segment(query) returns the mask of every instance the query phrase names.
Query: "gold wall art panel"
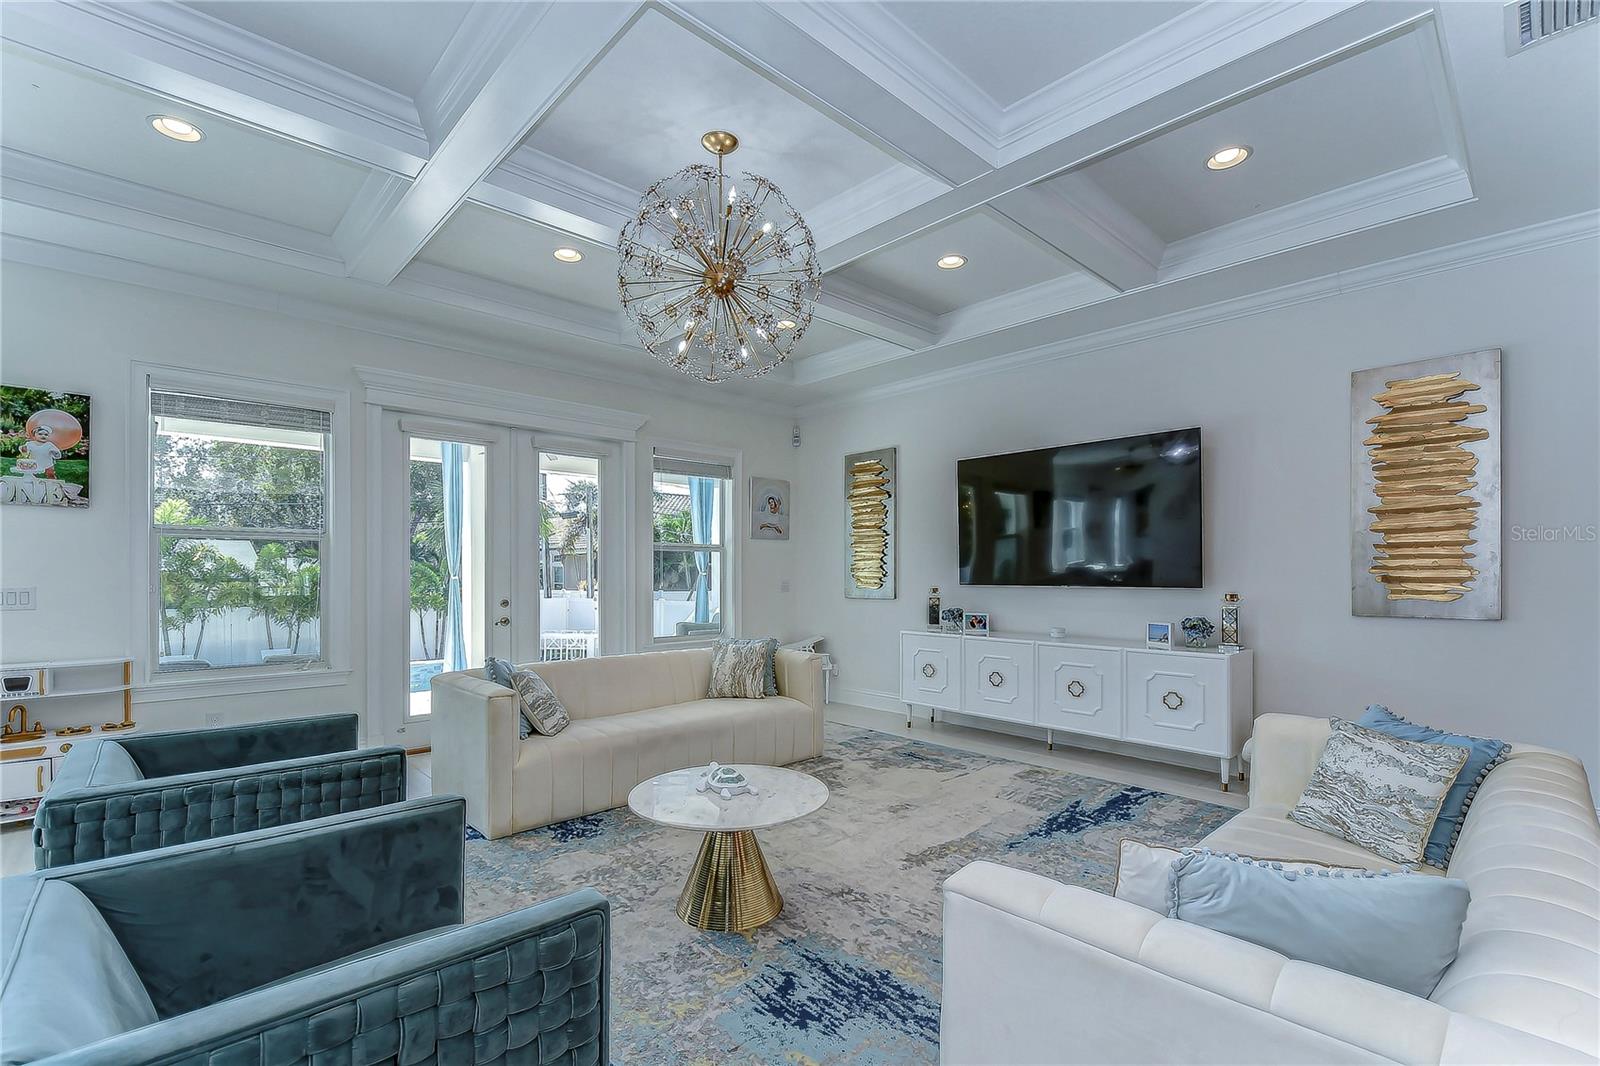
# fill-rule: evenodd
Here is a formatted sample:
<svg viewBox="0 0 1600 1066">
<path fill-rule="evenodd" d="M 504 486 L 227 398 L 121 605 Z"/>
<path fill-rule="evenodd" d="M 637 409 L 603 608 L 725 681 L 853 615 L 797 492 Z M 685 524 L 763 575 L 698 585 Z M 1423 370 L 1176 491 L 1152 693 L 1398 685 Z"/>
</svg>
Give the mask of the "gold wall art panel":
<svg viewBox="0 0 1600 1066">
<path fill-rule="evenodd" d="M 1352 609 L 1357 616 L 1493 619 L 1500 618 L 1500 366 L 1498 349 L 1362 371 L 1352 375 L 1352 484 L 1353 492 Z"/>
<path fill-rule="evenodd" d="M 845 456 L 846 596 L 852 598 L 895 599 L 895 520 L 898 489 L 896 448 L 868 451 Z"/>
</svg>

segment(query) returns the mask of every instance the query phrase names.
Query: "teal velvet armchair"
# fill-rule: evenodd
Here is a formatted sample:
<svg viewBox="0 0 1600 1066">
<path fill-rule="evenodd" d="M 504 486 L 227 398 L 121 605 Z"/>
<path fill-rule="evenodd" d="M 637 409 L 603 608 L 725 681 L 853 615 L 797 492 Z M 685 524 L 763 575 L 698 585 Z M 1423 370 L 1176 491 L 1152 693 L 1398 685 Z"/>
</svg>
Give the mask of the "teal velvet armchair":
<svg viewBox="0 0 1600 1066">
<path fill-rule="evenodd" d="M 220 728 L 131 735 L 79 743 L 70 750 L 34 816 L 35 868 L 44 869 L 370 808 L 405 800 L 405 751 L 397 746 L 356 750 L 359 724 L 356 714 L 337 714 Z"/>
<path fill-rule="evenodd" d="M 609 905 L 588 889 L 470 925 L 463 925 L 465 804 L 458 796 L 433 798 L 13 877 L 0 882 L 0 920 L 4 957 L 0 972 L 1 1062 L 77 1066 L 286 1066 L 320 1063 L 467 1064 L 493 1062 L 605 1066 L 609 1061 Z"/>
</svg>

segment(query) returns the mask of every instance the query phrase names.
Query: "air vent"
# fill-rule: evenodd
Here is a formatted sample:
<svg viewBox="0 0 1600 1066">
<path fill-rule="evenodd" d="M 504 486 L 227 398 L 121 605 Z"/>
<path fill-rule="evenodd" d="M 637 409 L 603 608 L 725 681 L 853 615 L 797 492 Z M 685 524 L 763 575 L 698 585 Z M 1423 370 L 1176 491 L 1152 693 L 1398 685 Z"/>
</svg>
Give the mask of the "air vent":
<svg viewBox="0 0 1600 1066">
<path fill-rule="evenodd" d="M 1512 55 L 1562 32 L 1600 18 L 1600 0 L 1517 0 L 1505 6 L 1505 30 L 1507 54 Z"/>
</svg>

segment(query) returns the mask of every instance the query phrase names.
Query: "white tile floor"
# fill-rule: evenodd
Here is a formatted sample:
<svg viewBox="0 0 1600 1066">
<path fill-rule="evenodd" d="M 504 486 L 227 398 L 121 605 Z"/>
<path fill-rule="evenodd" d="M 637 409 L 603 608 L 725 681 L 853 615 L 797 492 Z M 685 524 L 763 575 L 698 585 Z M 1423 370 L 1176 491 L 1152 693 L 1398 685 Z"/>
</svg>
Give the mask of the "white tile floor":
<svg viewBox="0 0 1600 1066">
<path fill-rule="evenodd" d="M 1059 746 L 1053 751 L 1038 741 L 947 723 L 931 723 L 919 716 L 908 731 L 903 715 L 834 703 L 827 708 L 828 721 L 880 730 L 891 735 L 906 736 L 967 751 L 1164 791 L 1184 797 L 1243 809 L 1248 804 L 1244 786 L 1236 783 L 1230 793 L 1220 791 L 1214 770 L 1191 769 L 1137 759 L 1121 755 Z M 24 824 L 0 829 L 0 875 L 8 876 L 32 870 L 31 826 Z M 414 799 L 432 794 L 430 752 L 407 757 L 407 796 Z"/>
</svg>

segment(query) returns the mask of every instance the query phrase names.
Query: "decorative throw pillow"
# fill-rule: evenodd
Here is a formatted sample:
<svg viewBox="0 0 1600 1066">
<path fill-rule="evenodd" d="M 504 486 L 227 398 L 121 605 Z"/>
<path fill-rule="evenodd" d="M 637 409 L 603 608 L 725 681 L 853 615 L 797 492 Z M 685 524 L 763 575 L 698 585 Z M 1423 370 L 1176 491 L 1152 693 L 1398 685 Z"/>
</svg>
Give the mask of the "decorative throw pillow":
<svg viewBox="0 0 1600 1066">
<path fill-rule="evenodd" d="M 1331 720 L 1331 732 L 1307 787 L 1288 817 L 1301 825 L 1347 840 L 1390 861 L 1404 864 L 1419 863 L 1444 798 L 1470 754 L 1464 747 L 1406 741 L 1336 718 Z"/>
<path fill-rule="evenodd" d="M 1468 810 L 1483 780 L 1505 757 L 1511 746 L 1503 741 L 1456 734 L 1409 722 L 1380 705 L 1369 706 L 1357 724 L 1403 740 L 1454 745 L 1469 749 L 1468 759 L 1444 799 L 1437 819 L 1430 834 L 1423 858 L 1425 864 L 1442 869 L 1447 867 Z"/>
<path fill-rule="evenodd" d="M 745 640 L 718 640 L 714 646 L 708 698 L 741 698 L 760 699 L 766 696 L 766 673 L 769 650 L 767 641 Z"/>
<path fill-rule="evenodd" d="M 489 656 L 485 661 L 485 678 L 506 688 L 514 688 L 513 678 L 515 673 L 515 665 L 506 660 Z M 525 711 L 519 714 L 519 739 L 525 739 L 532 735 L 533 729 Z"/>
<path fill-rule="evenodd" d="M 1114 896 L 1163 914 L 1169 912 L 1171 901 L 1171 873 L 1173 865 L 1188 852 L 1206 849 L 1181 849 L 1124 839 L 1119 844 L 1119 859 Z M 1305 860 L 1259 859 L 1255 861 L 1271 862 L 1288 871 L 1318 872 L 1341 871 L 1355 875 L 1369 873 L 1366 869 L 1355 867 L 1336 867 Z"/>
<path fill-rule="evenodd" d="M 518 670 L 512 675 L 513 687 L 519 697 L 522 715 L 535 732 L 545 736 L 554 736 L 570 725 L 570 718 L 564 706 L 548 685 L 537 673 L 527 670 Z"/>
<path fill-rule="evenodd" d="M 16 940 L 7 944 L 8 960 L 0 979 L 0 1016 L 5 1017 L 4 1046 L 0 1051 L 0 1063 L 11 1066 L 51 1057 L 157 1022 L 158 1017 L 148 992 L 101 913 L 79 890 L 59 878 L 30 883 L 20 876 L 9 881 L 8 893 L 17 892 L 16 911 L 27 916 L 15 931 Z"/>
<path fill-rule="evenodd" d="M 1324 966 L 1427 998 L 1456 956 L 1470 895 L 1465 881 L 1400 872 L 1349 871 L 1228 856 L 1194 848 L 1172 865 L 1169 916 L 1210 928 L 1259 945 L 1294 959 Z"/>
</svg>

